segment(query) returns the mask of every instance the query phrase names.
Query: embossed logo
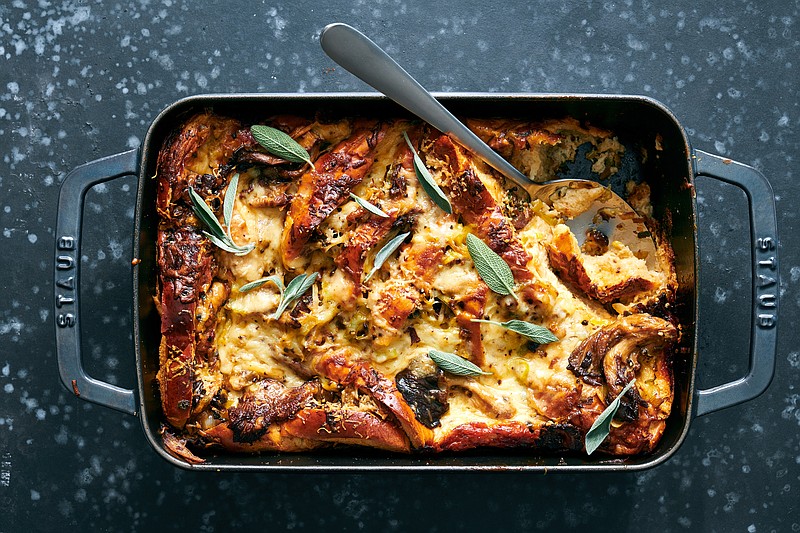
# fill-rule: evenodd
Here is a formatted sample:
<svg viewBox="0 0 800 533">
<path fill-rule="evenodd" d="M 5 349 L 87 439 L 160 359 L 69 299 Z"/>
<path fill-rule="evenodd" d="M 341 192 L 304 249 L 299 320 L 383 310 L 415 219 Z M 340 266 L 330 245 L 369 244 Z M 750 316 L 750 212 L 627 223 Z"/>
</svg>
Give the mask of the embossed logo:
<svg viewBox="0 0 800 533">
<path fill-rule="evenodd" d="M 777 260 L 774 254 L 776 247 L 775 240 L 771 237 L 757 238 L 756 245 L 756 252 L 758 260 L 758 268 L 756 290 L 757 305 L 759 310 L 757 317 L 757 326 L 764 328 L 772 328 L 776 326 L 777 298 L 776 293 L 778 289 L 777 278 Z"/>
<path fill-rule="evenodd" d="M 58 272 L 58 277 L 56 281 L 56 285 L 58 289 L 55 302 L 56 308 L 56 323 L 60 328 L 74 327 L 76 323 L 76 319 L 74 311 L 75 299 L 75 275 L 74 277 L 76 259 L 75 254 L 75 239 L 70 236 L 62 236 L 57 241 L 57 247 L 56 268 Z"/>
</svg>

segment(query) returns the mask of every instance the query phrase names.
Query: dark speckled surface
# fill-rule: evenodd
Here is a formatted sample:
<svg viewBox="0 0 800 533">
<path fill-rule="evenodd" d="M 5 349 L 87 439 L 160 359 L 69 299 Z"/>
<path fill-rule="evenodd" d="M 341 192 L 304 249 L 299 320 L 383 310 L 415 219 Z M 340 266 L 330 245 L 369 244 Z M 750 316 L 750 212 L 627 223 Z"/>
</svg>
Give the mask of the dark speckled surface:
<svg viewBox="0 0 800 533">
<path fill-rule="evenodd" d="M 463 2 L 424 8 L 424 3 L 377 1 L 272 4 L 257 2 L 130 2 L 8 0 L 0 8 L 0 334 L 0 532 L 75 529 L 97 531 L 160 530 L 223 531 L 246 525 L 267 529 L 429 530 L 444 531 L 477 529 L 768 532 L 800 531 L 800 347 L 794 329 L 800 317 L 800 254 L 796 235 L 800 146 L 800 1 L 620 2 Z M 158 110 L 182 96 L 206 92 L 333 91 L 366 90 L 364 85 L 331 64 L 316 44 L 320 28 L 332 21 L 350 22 L 372 36 L 432 90 L 459 91 L 643 93 L 664 102 L 681 120 L 693 145 L 757 167 L 769 178 L 775 192 L 779 216 L 782 303 L 775 379 L 765 394 L 751 402 L 695 420 L 683 447 L 664 465 L 637 474 L 222 474 L 185 472 L 166 463 L 149 448 L 137 419 L 78 400 L 60 385 L 55 358 L 52 276 L 57 188 L 67 172 L 83 162 L 137 146 Z M 697 185 L 702 265 L 699 384 L 707 386 L 735 379 L 746 371 L 750 308 L 748 232 L 745 195 L 731 187 L 703 178 Z M 135 182 L 127 177 L 96 188 L 87 196 L 83 265 L 84 353 L 92 375 L 129 388 L 134 385 L 130 300 L 131 235 Z"/>
</svg>

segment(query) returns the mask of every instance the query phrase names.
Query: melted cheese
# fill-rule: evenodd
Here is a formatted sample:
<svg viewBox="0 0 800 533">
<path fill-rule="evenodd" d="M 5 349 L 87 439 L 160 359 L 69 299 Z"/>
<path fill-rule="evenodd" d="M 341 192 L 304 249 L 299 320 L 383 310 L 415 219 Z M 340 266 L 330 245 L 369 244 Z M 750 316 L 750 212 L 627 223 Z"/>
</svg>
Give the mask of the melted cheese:
<svg viewBox="0 0 800 533">
<path fill-rule="evenodd" d="M 437 307 L 437 297 L 447 305 L 473 293 L 483 284 L 464 244 L 469 231 L 455 215 L 446 215 L 422 192 L 413 173 L 403 171 L 408 185 L 405 197 L 392 203 L 388 196 L 387 171 L 395 162 L 406 123 L 398 123 L 389 130 L 377 150 L 377 160 L 355 193 L 377 204 L 389 205 L 403 213 L 415 211 L 411 241 L 403 246 L 376 274 L 359 288 L 332 260 L 352 232 L 351 215 L 359 206 L 348 200 L 325 220 L 317 231 L 322 238 L 306 247 L 307 272 L 320 272 L 320 279 L 309 292 L 308 310 L 291 319 L 292 305 L 279 320 L 270 318 L 281 300 L 280 290 L 271 282 L 243 294 L 237 289 L 244 284 L 266 276 L 277 275 L 287 282 L 302 271 L 291 273 L 282 265 L 278 248 L 285 221 L 285 210 L 251 207 L 253 172 L 243 174 L 231 226 L 233 238 L 238 244 L 255 243 L 255 250 L 242 258 L 218 250 L 217 257 L 222 277 L 233 281 L 231 295 L 218 319 L 216 343 L 221 377 L 228 388 L 238 392 L 258 378 L 271 377 L 294 387 L 303 381 L 287 360 L 304 362 L 310 350 L 345 350 L 355 358 L 368 361 L 391 380 L 416 357 L 425 357 L 431 347 L 470 358 L 470 348 L 455 318 Z M 565 408 L 559 397 L 577 392 L 579 379 L 566 368 L 569 355 L 587 336 L 615 319 L 604 307 L 572 292 L 549 267 L 546 246 L 556 232 L 570 231 L 564 226 L 554 224 L 560 214 L 538 201 L 533 210 L 536 216 L 516 235 L 531 258 L 528 266 L 535 280 L 553 288 L 555 295 L 552 312 L 540 322 L 558 335 L 560 341 L 532 349 L 524 337 L 496 325 L 482 324 L 484 359 L 482 368 L 491 374 L 472 378 L 449 376 L 449 408 L 435 432 L 438 439 L 460 425 L 473 422 L 515 421 L 535 424 L 562 420 Z M 548 177 L 554 165 L 572 158 L 579 145 L 593 137 L 571 124 L 570 135 L 559 148 L 537 146 L 518 155 L 526 172 L 535 177 Z M 588 259 L 587 266 L 599 279 L 653 275 L 641 261 L 617 246 L 609 257 Z M 414 287 L 415 310 L 395 332 L 376 312 L 380 296 L 405 287 Z M 414 246 L 433 245 L 443 249 L 443 259 L 424 283 L 405 265 Z M 482 317 L 501 322 L 510 319 L 534 320 L 526 306 L 510 307 L 510 298 L 489 292 Z M 476 164 L 479 177 L 498 203 L 504 200 L 503 180 Z M 620 147 L 614 140 L 593 140 L 599 151 L 617 153 Z M 342 125 L 316 128 L 327 138 L 343 138 Z M 398 232 L 392 232 L 368 253 L 364 270 L 368 273 L 378 249 Z M 603 392 L 585 385 L 581 394 L 589 397 Z M 658 278 L 660 288 L 666 280 Z"/>
</svg>

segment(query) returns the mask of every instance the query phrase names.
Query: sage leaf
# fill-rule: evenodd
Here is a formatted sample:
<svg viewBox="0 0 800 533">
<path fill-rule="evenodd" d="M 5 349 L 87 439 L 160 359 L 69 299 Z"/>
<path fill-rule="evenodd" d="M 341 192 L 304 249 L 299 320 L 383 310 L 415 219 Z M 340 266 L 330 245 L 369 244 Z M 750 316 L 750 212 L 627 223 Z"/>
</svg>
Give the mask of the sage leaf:
<svg viewBox="0 0 800 533">
<path fill-rule="evenodd" d="M 312 274 L 302 274 L 296 277 L 288 284 L 283 292 L 278 306 L 271 318 L 278 320 L 288 306 L 303 295 L 315 282 L 320 275 L 316 272 Z"/>
<path fill-rule="evenodd" d="M 585 447 L 588 455 L 591 455 L 602 443 L 606 439 L 610 432 L 610 425 L 620 405 L 621 398 L 626 394 L 636 381 L 634 378 L 627 384 L 616 398 L 612 401 L 595 421 L 587 433 L 585 439 Z"/>
<path fill-rule="evenodd" d="M 230 240 L 226 236 L 221 239 L 205 231 L 203 232 L 212 243 L 223 250 L 238 256 L 242 256 L 246 255 L 254 249 L 254 245 L 250 244 L 241 247 L 236 245 Z"/>
<path fill-rule="evenodd" d="M 468 233 L 466 242 L 469 253 L 480 276 L 493 292 L 503 295 L 511 295 L 517 301 L 519 300 L 514 292 L 515 284 L 512 272 L 508 264 L 486 244 L 480 238 Z"/>
<path fill-rule="evenodd" d="M 350 197 L 357 202 L 356 203 L 369 212 L 381 217 L 385 218 L 389 218 L 389 215 L 375 205 L 351 192 Z"/>
<path fill-rule="evenodd" d="M 226 191 L 223 204 L 223 221 L 227 232 L 227 236 L 232 240 L 230 229 L 234 205 L 238 189 L 239 174 L 237 173 L 233 175 Z"/>
<path fill-rule="evenodd" d="M 270 153 L 287 161 L 299 163 L 304 162 L 313 166 L 309 153 L 291 137 L 282 131 L 268 126 L 260 125 L 252 125 L 251 132 L 256 141 Z"/>
<path fill-rule="evenodd" d="M 191 200 L 194 213 L 202 223 L 206 226 L 210 233 L 212 235 L 220 239 L 226 238 L 226 232 L 217 219 L 216 216 L 208 205 L 194 190 L 190 185 L 189 190 L 189 195 Z"/>
<path fill-rule="evenodd" d="M 208 230 L 202 233 L 215 245 L 223 250 L 238 256 L 246 255 L 256 247 L 252 244 L 241 246 L 236 245 L 230 236 L 229 229 L 225 229 L 219 222 L 216 216 L 206 202 L 196 193 L 192 187 L 189 187 L 189 194 L 193 210 L 198 219 L 205 225 Z M 227 191 L 226 193 L 226 202 L 227 200 Z"/>
<path fill-rule="evenodd" d="M 395 237 L 384 245 L 377 253 L 374 259 L 372 268 L 364 280 L 367 281 L 371 278 L 373 274 L 379 270 L 385 262 L 410 234 L 410 232 L 406 232 Z"/>
<path fill-rule="evenodd" d="M 455 375 L 473 377 L 481 375 L 489 375 L 492 373 L 482 371 L 481 368 L 468 360 L 455 354 L 434 349 L 430 349 L 428 353 L 429 357 L 433 360 L 435 364 L 445 371 Z"/>
<path fill-rule="evenodd" d="M 278 288 L 281 294 L 283 294 L 285 290 L 284 284 L 281 279 L 278 275 L 272 275 L 274 276 L 264 277 L 259 279 L 241 286 L 238 290 L 241 294 L 259 287 L 269 282 L 274 283 Z"/>
<path fill-rule="evenodd" d="M 436 183 L 425 165 L 412 145 L 405 131 L 404 130 L 403 135 L 413 155 L 413 164 L 416 175 L 423 189 L 435 204 L 448 214 L 452 214 L 452 207 L 448 199 L 440 188 Z"/>
<path fill-rule="evenodd" d="M 552 342 L 556 342 L 559 340 L 548 328 L 525 321 L 515 319 L 504 322 L 499 322 L 490 320 L 472 319 L 471 322 L 487 323 L 503 327 L 514 332 L 522 335 L 539 344 L 547 344 Z"/>
</svg>

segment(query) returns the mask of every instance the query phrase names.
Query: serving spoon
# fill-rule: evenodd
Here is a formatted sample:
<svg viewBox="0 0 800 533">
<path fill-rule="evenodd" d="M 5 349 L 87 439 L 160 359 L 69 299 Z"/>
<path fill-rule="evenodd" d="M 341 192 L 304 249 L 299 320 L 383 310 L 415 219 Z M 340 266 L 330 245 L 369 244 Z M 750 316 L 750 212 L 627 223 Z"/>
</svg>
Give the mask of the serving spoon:
<svg viewBox="0 0 800 533">
<path fill-rule="evenodd" d="M 604 188 L 604 193 L 585 210 L 565 222 L 582 245 L 589 235 L 595 235 L 598 230 L 611 242 L 619 241 L 629 247 L 636 256 L 645 259 L 650 267 L 656 259 L 655 244 L 641 216 L 617 194 L 594 181 L 578 179 L 560 179 L 537 183 L 510 164 L 453 115 L 383 50 L 365 35 L 347 24 L 333 22 L 321 31 L 320 43 L 325 53 L 339 65 L 412 113 L 452 138 L 506 177 L 512 180 L 527 191 L 532 199 L 539 199 L 551 206 L 553 199 L 560 195 L 564 188 L 583 189 Z"/>
</svg>

